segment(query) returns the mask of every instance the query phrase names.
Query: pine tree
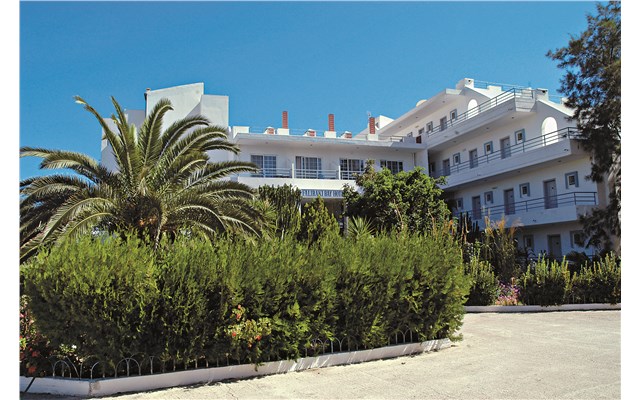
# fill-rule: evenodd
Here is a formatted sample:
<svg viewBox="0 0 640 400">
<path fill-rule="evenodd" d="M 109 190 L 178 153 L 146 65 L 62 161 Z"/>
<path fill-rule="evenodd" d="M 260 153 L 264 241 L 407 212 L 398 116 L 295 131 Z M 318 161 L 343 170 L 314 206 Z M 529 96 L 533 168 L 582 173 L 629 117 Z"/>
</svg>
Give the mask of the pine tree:
<svg viewBox="0 0 640 400">
<path fill-rule="evenodd" d="M 609 203 L 606 207 L 597 209 L 581 218 L 588 239 L 586 245 L 601 245 L 607 248 L 612 247 L 612 236 L 620 238 L 621 226 L 620 215 L 621 179 L 621 3 L 612 1 L 605 5 L 597 4 L 597 15 L 587 15 L 588 28 L 578 37 L 571 37 L 568 46 L 548 52 L 547 56 L 558 62 L 558 67 L 566 71 L 559 90 L 568 97 L 567 105 L 575 110 L 572 118 L 580 132 L 580 139 L 585 149 L 592 153 L 592 168 L 589 179 L 599 183 L 603 182 L 610 185 Z"/>
</svg>

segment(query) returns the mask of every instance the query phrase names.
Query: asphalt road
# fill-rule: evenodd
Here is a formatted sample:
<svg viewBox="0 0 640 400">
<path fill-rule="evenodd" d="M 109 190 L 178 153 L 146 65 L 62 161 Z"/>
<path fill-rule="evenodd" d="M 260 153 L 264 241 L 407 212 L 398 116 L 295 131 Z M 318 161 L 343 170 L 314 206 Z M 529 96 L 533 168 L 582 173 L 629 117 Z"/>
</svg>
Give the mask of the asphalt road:
<svg viewBox="0 0 640 400">
<path fill-rule="evenodd" d="M 463 340 L 442 351 L 414 356 L 347 366 L 332 367 L 244 380 L 170 389 L 102 398 L 104 399 L 350 399 L 354 398 L 419 399 L 621 399 L 621 311 L 585 311 L 514 314 L 466 314 L 462 328 Z M 64 398 L 39 395 L 22 395 L 23 399 L 43 400 Z"/>
</svg>

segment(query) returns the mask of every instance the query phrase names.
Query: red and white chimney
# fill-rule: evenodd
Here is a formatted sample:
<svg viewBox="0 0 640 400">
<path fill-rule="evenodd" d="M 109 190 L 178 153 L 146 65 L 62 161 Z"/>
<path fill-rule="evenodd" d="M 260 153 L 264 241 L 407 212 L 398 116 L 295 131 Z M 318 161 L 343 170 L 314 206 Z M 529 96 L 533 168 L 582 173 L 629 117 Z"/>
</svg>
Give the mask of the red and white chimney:
<svg viewBox="0 0 640 400">
<path fill-rule="evenodd" d="M 334 132 L 335 132 L 334 114 L 328 114 L 328 130 Z"/>
<path fill-rule="evenodd" d="M 288 129 L 288 113 L 287 111 L 283 111 L 282 114 L 282 128 L 284 129 Z"/>
<path fill-rule="evenodd" d="M 375 118 L 373 117 L 369 117 L 369 124 L 368 122 L 369 130 L 369 134 L 375 134 Z"/>
</svg>

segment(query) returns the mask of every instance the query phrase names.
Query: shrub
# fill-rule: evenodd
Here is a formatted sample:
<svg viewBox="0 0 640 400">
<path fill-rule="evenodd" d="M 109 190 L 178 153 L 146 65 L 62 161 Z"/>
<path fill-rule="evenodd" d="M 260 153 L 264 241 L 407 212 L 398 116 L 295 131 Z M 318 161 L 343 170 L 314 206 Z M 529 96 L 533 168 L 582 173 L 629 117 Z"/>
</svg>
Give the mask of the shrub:
<svg viewBox="0 0 640 400">
<path fill-rule="evenodd" d="M 304 205 L 298 236 L 301 241 L 308 243 L 313 243 L 317 241 L 325 235 L 336 235 L 339 231 L 339 226 L 337 220 L 327 209 L 322 198 L 319 196 L 311 202 Z"/>
<path fill-rule="evenodd" d="M 275 226 L 277 235 L 281 238 L 288 234 L 297 234 L 300 226 L 301 192 L 299 188 L 286 184 L 278 187 L 265 185 L 259 187 L 258 192 L 259 198 L 269 203 L 274 208 L 276 213 Z"/>
<path fill-rule="evenodd" d="M 559 305 L 564 303 L 565 296 L 569 282 L 569 273 L 566 261 L 559 263 L 555 260 L 551 261 L 540 257 L 534 266 L 530 265 L 525 273 L 520 279 L 521 297 L 522 302 L 526 305 L 539 305 L 544 306 L 555 305 Z"/>
<path fill-rule="evenodd" d="M 486 227 L 481 236 L 480 255 L 483 260 L 489 261 L 492 266 L 496 275 L 501 282 L 510 282 L 513 277 L 518 278 L 521 272 L 517 260 L 517 244 L 515 238 L 515 226 L 507 227 L 506 221 L 503 217 L 500 221 L 491 222 L 487 216 L 486 221 Z"/>
<path fill-rule="evenodd" d="M 619 263 L 611 253 L 600 261 L 596 261 L 590 265 L 586 264 L 572 277 L 568 297 L 573 303 L 605 303 L 616 304 L 621 302 L 621 268 Z"/>
<path fill-rule="evenodd" d="M 48 338 L 55 349 L 62 345 L 75 346 L 79 354 L 102 356 L 109 359 L 119 359 L 139 352 L 158 353 L 155 336 L 146 329 L 153 320 L 159 293 L 154 277 L 155 265 L 152 251 L 132 235 L 125 244 L 118 238 L 97 239 L 84 237 L 76 241 L 68 240 L 48 251 L 41 252 L 22 267 L 25 294 L 29 297 L 29 304 L 34 316 L 37 329 Z"/>
<path fill-rule="evenodd" d="M 499 289 L 499 282 L 493 271 L 493 269 L 489 262 L 481 260 L 477 255 L 473 255 L 469 262 L 465 264 L 465 273 L 471 278 L 471 286 L 469 296 L 465 305 L 472 306 L 480 306 L 493 305 L 497 300 Z"/>
<path fill-rule="evenodd" d="M 319 342 L 327 346 L 332 340 L 336 351 L 341 346 L 335 340 L 342 340 L 343 350 L 386 345 L 395 334 L 411 332 L 412 340 L 426 340 L 447 337 L 453 339 L 462 322 L 464 300 L 468 294 L 469 279 L 465 276 L 461 251 L 447 227 L 433 228 L 430 236 L 402 233 L 346 240 L 337 234 L 321 235 L 314 244 L 301 243 L 288 234 L 281 240 L 249 241 L 237 238 L 220 237 L 212 242 L 181 237 L 172 242 L 163 242 L 156 253 L 132 236 L 125 241 L 116 238 L 69 241 L 40 254 L 22 268 L 25 290 L 39 330 L 55 349 L 74 346 L 80 360 L 92 355 L 109 362 L 106 374 L 112 373 L 116 363 L 125 357 L 159 356 L 164 369 L 185 367 L 203 359 L 216 363 L 257 363 L 281 359 L 294 359 L 320 352 Z"/>
<path fill-rule="evenodd" d="M 47 359 L 56 352 L 50 345 L 49 340 L 40 333 L 36 328 L 34 319 L 30 310 L 26 296 L 21 296 L 20 301 L 20 336 L 19 340 L 20 348 L 20 374 L 24 376 L 41 376 L 45 371 L 50 370 L 51 366 Z"/>
</svg>

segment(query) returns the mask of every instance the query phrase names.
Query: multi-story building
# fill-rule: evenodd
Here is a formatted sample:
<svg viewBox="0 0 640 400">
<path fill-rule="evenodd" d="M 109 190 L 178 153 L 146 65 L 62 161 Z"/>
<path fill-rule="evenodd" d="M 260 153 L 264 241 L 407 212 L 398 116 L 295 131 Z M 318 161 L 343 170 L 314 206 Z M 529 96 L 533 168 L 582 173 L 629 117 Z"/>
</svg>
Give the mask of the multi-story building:
<svg viewBox="0 0 640 400">
<path fill-rule="evenodd" d="M 202 83 L 145 92 L 146 110 L 151 110 L 160 98 L 169 98 L 175 109 L 165 116 L 166 125 L 189 114 L 202 114 L 218 125 L 229 127 L 229 140 L 241 147 L 240 155 L 223 152 L 211 154 L 212 160 L 234 159 L 253 162 L 261 168 L 258 173 L 240 175 L 232 178 L 251 186 L 291 184 L 301 189 L 303 198 L 310 199 L 320 195 L 336 213 L 340 209 L 343 185 L 354 185 L 355 174 L 363 171 L 366 160 L 373 160 L 377 169 L 385 167 L 394 172 L 422 167 L 433 177 L 446 176 L 446 184 L 442 187 L 456 217 L 467 215 L 483 229 L 487 217 L 491 220 L 505 219 L 508 226 L 517 226 L 519 244 L 533 255 L 543 252 L 558 257 L 573 251 L 593 253 L 595 249 L 585 249 L 580 245 L 582 233 L 578 216 L 607 202 L 607 186 L 586 180 L 591 168 L 590 156 L 575 139 L 578 132 L 568 118 L 573 113 L 559 100 L 551 99 L 547 90 L 489 84 L 464 78 L 452 89 L 446 89 L 427 100 L 420 100 L 414 108 L 395 120 L 384 116 L 370 117 L 366 128 L 360 132 L 336 131 L 333 114 L 328 115 L 327 129 L 289 129 L 287 111 L 283 111 L 280 126 L 261 127 L 230 126 L 228 119 L 228 96 L 205 95 Z M 102 162 L 108 166 L 114 165 L 110 150 L 103 141 Z M 139 124 L 147 111 L 126 111 L 130 121 Z"/>
</svg>

